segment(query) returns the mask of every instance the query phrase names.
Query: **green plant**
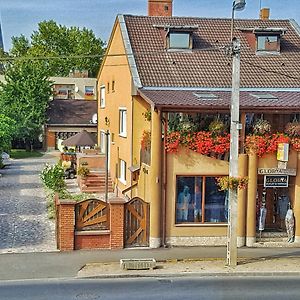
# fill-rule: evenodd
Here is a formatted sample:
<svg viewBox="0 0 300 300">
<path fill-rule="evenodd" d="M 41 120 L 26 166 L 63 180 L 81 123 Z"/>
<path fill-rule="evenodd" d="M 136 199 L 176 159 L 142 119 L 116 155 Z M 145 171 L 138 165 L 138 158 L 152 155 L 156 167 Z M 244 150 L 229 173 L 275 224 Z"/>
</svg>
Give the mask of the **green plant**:
<svg viewBox="0 0 300 300">
<path fill-rule="evenodd" d="M 141 144 L 141 148 L 144 150 L 149 150 L 151 146 L 151 131 L 149 130 L 144 130 L 142 135 Z"/>
<path fill-rule="evenodd" d="M 57 164 L 55 165 L 51 165 L 47 164 L 42 171 L 40 176 L 44 186 L 53 191 L 58 192 L 64 190 L 65 190 L 66 186 L 64 179 L 64 171 L 63 167 Z"/>
<path fill-rule="evenodd" d="M 289 137 L 294 138 L 300 137 L 300 122 L 295 121 L 293 122 L 287 123 L 286 128 L 285 126 L 285 131 L 284 131 Z"/>
<path fill-rule="evenodd" d="M 231 190 L 238 189 L 246 189 L 248 182 L 248 177 L 236 177 L 225 176 L 217 178 L 217 181 L 219 188 L 221 191 L 231 189 Z"/>
<path fill-rule="evenodd" d="M 145 112 L 141 114 L 144 116 L 144 117 L 146 121 L 151 121 L 151 112 L 152 111 L 148 110 Z"/>
<path fill-rule="evenodd" d="M 77 175 L 84 177 L 86 177 L 90 172 L 89 168 L 88 168 L 84 166 L 80 166 L 77 171 Z"/>
<path fill-rule="evenodd" d="M 226 126 L 223 121 L 219 120 L 220 119 L 216 119 L 210 123 L 209 126 L 209 132 L 211 132 L 213 136 L 214 136 L 226 133 Z"/>
</svg>

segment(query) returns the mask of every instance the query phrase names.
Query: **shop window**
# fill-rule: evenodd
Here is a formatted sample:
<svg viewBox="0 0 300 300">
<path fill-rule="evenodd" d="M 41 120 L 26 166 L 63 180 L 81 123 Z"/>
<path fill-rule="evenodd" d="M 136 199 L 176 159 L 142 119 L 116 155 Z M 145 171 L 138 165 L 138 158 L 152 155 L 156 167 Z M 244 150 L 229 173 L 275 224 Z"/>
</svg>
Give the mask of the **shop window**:
<svg viewBox="0 0 300 300">
<path fill-rule="evenodd" d="M 228 218 L 228 197 L 227 192 L 220 191 L 215 177 L 197 176 L 178 176 L 176 186 L 177 186 L 176 197 L 176 224 L 189 223 L 226 223 Z"/>
<path fill-rule="evenodd" d="M 120 108 L 119 111 L 119 135 L 123 137 L 126 137 L 127 135 L 127 121 L 126 123 L 127 116 L 127 112 L 126 108 Z"/>
</svg>

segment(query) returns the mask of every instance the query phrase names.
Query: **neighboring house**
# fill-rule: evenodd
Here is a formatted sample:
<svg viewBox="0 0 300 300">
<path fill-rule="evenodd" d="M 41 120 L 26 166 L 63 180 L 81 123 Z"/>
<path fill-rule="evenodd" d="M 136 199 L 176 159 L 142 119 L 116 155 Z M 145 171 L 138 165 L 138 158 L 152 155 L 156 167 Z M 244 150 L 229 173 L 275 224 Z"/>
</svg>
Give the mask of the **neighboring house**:
<svg viewBox="0 0 300 300">
<path fill-rule="evenodd" d="M 61 99 L 51 100 L 49 107 L 47 111 L 47 115 L 48 121 L 45 127 L 45 140 L 46 144 L 45 146 L 47 150 L 57 149 L 61 146 L 61 142 L 66 139 L 70 137 L 83 130 L 93 133 L 97 136 L 97 102 L 95 101 L 78 100 L 68 99 L 65 100 Z"/>
<path fill-rule="evenodd" d="M 68 99 L 89 100 L 97 100 L 96 87 L 96 78 L 81 77 L 83 76 L 87 76 L 87 74 L 80 72 L 75 73 L 70 73 L 70 77 L 50 77 L 50 79 L 53 83 L 53 99 Z"/>
<path fill-rule="evenodd" d="M 138 236 L 146 230 L 147 246 L 156 247 L 163 245 L 226 245 L 227 238 L 228 194 L 218 189 L 217 178 L 228 175 L 228 135 L 224 134 L 230 118 L 230 107 L 232 76 L 232 63 L 225 50 L 230 41 L 231 19 L 172 17 L 172 1 L 149 1 L 149 16 L 119 15 L 115 22 L 107 49 L 98 77 L 98 135 L 100 148 L 105 152 L 105 133 L 109 133 L 108 157 L 110 174 L 118 195 L 125 195 L 128 200 L 139 199 L 150 206 L 149 219 L 145 218 L 147 214 L 146 206 L 136 207 L 131 216 L 141 226 L 124 244 L 139 246 Z M 300 28 L 293 20 L 258 20 L 235 20 L 234 36 L 241 40 L 241 77 L 240 110 L 242 125 L 239 164 L 239 174 L 249 178 L 248 189 L 239 191 L 238 216 L 238 245 L 255 246 L 260 207 L 265 203 L 267 210 L 265 229 L 280 234 L 285 230 L 280 200 L 287 195 L 294 210 L 296 222 L 295 234 L 296 241 L 300 241 L 300 156 L 295 150 L 299 141 L 294 139 L 291 143 L 287 171 L 282 167 L 278 169 L 274 146 L 268 150 L 271 154 L 264 155 L 260 151 L 266 143 L 274 137 L 267 136 L 254 138 L 254 149 L 250 147 L 252 143 L 244 144 L 247 135 L 270 125 L 273 133 L 283 132 L 287 124 L 300 119 Z M 280 180 L 287 188 L 281 188 L 279 184 L 271 182 Z M 264 187 L 264 180 L 270 183 L 273 188 Z M 126 225 L 133 221 L 126 220 Z"/>
<path fill-rule="evenodd" d="M 61 149 L 61 141 L 85 129 L 90 132 L 97 133 L 97 90 L 96 86 L 97 82 L 95 78 L 88 78 L 87 72 L 82 72 L 76 71 L 70 73 L 69 77 L 50 77 L 49 80 L 53 82 L 53 98 L 50 103 L 47 113 L 48 120 L 45 126 L 45 147 L 47 150 L 56 149 Z"/>
</svg>

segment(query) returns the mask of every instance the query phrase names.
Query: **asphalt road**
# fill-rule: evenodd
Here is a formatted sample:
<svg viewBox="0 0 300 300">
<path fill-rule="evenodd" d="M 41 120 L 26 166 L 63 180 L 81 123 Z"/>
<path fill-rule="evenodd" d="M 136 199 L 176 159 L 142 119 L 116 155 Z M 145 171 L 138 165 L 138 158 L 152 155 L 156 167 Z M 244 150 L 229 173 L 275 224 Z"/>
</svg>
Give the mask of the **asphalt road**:
<svg viewBox="0 0 300 300">
<path fill-rule="evenodd" d="M 122 299 L 142 300 L 178 299 L 200 300 L 210 299 L 208 300 L 244 299 L 287 300 L 299 299 L 300 291 L 300 278 L 288 277 L 289 278 L 277 277 L 216 277 L 202 278 L 190 277 L 188 278 L 158 278 L 142 279 L 82 280 L 62 280 L 16 281 L 4 282 L 0 283 L 0 291 L 1 299 L 10 300 L 88 300 L 117 300 Z"/>
</svg>

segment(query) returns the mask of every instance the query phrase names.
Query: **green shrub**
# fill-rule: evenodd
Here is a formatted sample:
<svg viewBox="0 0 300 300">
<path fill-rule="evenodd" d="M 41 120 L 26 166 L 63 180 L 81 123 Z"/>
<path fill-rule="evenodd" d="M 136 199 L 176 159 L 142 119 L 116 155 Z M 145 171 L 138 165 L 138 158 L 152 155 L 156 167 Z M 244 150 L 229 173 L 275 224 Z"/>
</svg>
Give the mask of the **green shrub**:
<svg viewBox="0 0 300 300">
<path fill-rule="evenodd" d="M 65 190 L 66 186 L 64 179 L 64 170 L 61 166 L 57 164 L 55 165 L 51 165 L 47 164 L 41 173 L 41 181 L 42 179 L 44 185 L 49 189 L 55 192 L 57 192 Z"/>
<path fill-rule="evenodd" d="M 85 167 L 86 166 L 82 166 L 78 168 L 77 173 L 79 175 L 83 177 L 86 177 L 90 172 L 89 168 Z"/>
</svg>

